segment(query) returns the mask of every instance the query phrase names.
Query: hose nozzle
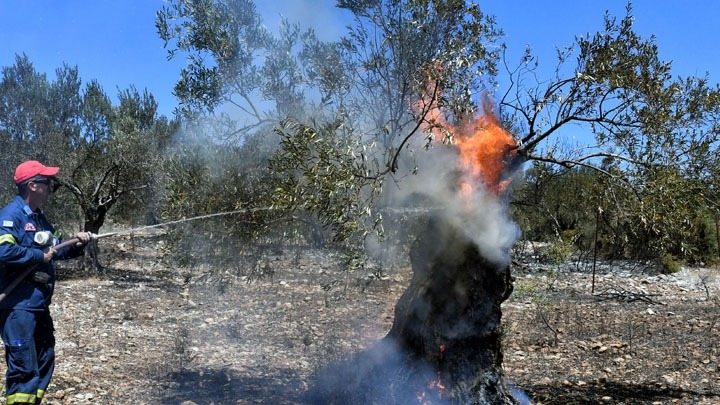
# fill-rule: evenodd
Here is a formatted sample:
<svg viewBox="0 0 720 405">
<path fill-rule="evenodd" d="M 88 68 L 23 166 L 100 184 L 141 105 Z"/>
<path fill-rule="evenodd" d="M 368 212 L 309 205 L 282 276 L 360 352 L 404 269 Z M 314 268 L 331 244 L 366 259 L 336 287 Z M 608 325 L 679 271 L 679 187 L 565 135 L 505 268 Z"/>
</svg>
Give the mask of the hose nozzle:
<svg viewBox="0 0 720 405">
<path fill-rule="evenodd" d="M 36 244 L 43 247 L 50 246 L 55 244 L 55 239 L 51 232 L 47 231 L 40 231 L 35 233 L 33 240 Z"/>
</svg>

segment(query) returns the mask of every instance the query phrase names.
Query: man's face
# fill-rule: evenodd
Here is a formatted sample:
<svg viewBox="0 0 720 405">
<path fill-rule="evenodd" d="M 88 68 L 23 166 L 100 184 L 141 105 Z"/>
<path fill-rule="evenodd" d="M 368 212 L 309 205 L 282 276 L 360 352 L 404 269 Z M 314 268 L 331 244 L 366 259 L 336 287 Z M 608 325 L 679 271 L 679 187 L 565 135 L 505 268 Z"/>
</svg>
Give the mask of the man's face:
<svg viewBox="0 0 720 405">
<path fill-rule="evenodd" d="M 46 201 L 49 197 L 52 192 L 53 188 L 52 181 L 50 178 L 39 177 L 30 181 L 28 185 L 32 196 L 39 204 Z"/>
</svg>

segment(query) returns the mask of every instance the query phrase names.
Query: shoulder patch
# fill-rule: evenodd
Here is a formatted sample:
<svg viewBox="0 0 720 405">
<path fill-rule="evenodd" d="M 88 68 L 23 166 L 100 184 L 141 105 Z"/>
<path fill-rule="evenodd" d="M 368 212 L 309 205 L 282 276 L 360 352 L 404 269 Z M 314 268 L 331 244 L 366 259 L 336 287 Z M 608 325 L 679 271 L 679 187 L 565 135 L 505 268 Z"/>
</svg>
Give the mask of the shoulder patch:
<svg viewBox="0 0 720 405">
<path fill-rule="evenodd" d="M 5 227 L 13 227 L 13 221 L 9 220 L 3 220 L 2 222 L 2 226 Z"/>
</svg>

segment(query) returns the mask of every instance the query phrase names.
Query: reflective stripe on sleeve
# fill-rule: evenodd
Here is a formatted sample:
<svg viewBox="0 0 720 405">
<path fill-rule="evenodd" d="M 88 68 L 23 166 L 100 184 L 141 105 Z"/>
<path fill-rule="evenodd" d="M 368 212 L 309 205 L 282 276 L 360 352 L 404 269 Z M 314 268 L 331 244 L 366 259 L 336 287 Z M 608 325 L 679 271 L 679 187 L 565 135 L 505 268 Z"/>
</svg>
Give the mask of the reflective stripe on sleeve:
<svg viewBox="0 0 720 405">
<path fill-rule="evenodd" d="M 2 234 L 4 235 L 0 235 L 0 244 L 7 243 L 13 244 L 17 244 L 17 243 L 13 235 L 11 234 Z"/>
</svg>

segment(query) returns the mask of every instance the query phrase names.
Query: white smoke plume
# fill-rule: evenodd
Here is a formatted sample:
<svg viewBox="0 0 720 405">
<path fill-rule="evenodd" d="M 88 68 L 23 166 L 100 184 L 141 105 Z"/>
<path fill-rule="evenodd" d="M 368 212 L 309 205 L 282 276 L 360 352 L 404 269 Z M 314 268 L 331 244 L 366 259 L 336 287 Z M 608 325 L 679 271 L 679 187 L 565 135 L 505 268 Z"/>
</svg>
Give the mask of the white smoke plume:
<svg viewBox="0 0 720 405">
<path fill-rule="evenodd" d="M 481 181 L 472 184 L 472 191 L 468 193 L 460 193 L 460 179 L 466 179 L 457 164 L 458 155 L 453 146 L 443 145 L 436 145 L 425 151 L 417 152 L 418 166 L 417 174 L 405 177 L 388 190 L 387 199 L 392 206 L 404 206 L 413 205 L 413 200 L 420 199 L 431 202 L 434 213 L 442 216 L 465 232 L 467 237 L 475 243 L 483 257 L 501 267 L 509 263 L 509 250 L 520 235 L 519 227 L 509 217 L 506 199 L 491 192 L 485 188 Z"/>
</svg>

